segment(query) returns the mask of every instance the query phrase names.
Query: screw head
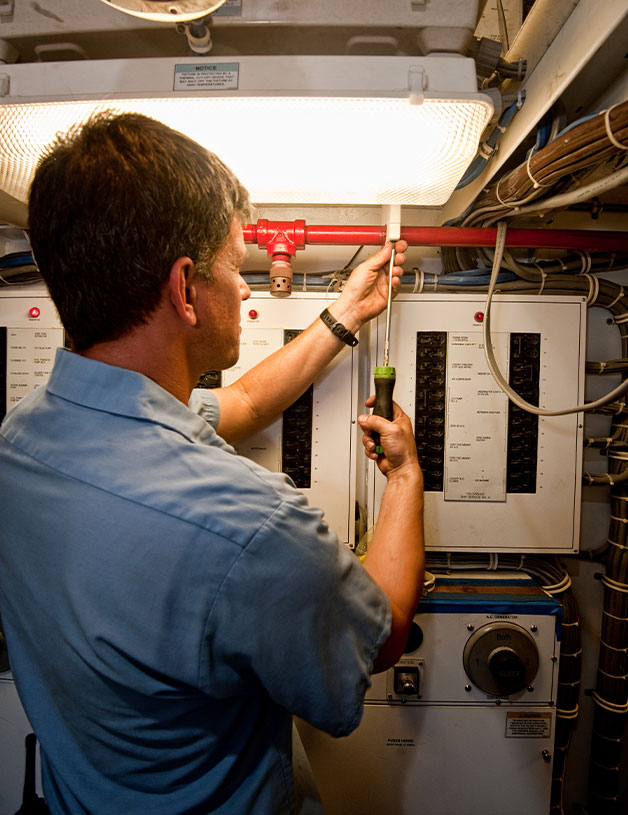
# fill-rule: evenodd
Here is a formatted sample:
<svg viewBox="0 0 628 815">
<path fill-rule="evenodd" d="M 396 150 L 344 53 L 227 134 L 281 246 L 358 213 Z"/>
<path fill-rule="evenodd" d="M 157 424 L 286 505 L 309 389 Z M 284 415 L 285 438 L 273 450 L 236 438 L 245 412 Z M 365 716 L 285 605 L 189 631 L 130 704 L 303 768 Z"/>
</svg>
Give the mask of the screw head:
<svg viewBox="0 0 628 815">
<path fill-rule="evenodd" d="M 469 631 L 473 631 L 474 629 L 475 628 L 473 624 L 467 624 L 467 630 Z"/>
<path fill-rule="evenodd" d="M 464 690 L 467 692 L 471 692 L 472 688 L 471 685 L 468 684 L 464 686 Z"/>
<path fill-rule="evenodd" d="M 533 632 L 537 632 L 538 630 L 538 628 L 536 624 L 532 624 L 530 627 L 530 630 Z"/>
</svg>

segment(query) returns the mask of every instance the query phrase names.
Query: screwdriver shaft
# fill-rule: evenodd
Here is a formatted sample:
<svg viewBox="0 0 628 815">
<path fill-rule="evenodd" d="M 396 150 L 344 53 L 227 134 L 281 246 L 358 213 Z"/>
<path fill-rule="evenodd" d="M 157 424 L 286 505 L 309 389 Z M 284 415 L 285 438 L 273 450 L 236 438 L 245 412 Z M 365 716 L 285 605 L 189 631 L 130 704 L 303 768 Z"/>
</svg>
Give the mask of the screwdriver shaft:
<svg viewBox="0 0 628 815">
<path fill-rule="evenodd" d="M 386 368 L 389 364 L 390 338 L 391 318 L 392 292 L 392 274 L 394 266 L 395 254 L 394 241 L 389 265 L 388 276 L 388 291 L 387 302 L 386 323 L 384 349 L 384 365 Z"/>
</svg>

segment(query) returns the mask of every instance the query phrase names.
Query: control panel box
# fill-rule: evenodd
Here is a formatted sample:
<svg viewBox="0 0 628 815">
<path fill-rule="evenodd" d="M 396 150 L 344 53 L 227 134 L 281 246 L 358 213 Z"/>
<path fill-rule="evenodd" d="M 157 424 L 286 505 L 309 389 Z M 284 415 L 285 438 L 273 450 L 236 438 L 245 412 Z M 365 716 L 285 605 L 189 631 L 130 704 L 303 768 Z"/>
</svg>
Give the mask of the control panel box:
<svg viewBox="0 0 628 815">
<path fill-rule="evenodd" d="M 309 503 L 324 509 L 326 521 L 344 543 L 354 547 L 355 511 L 355 483 L 357 424 L 357 355 L 347 346 L 336 357 L 307 391 L 272 424 L 235 445 L 238 453 L 251 459 L 273 472 L 284 472 L 306 496 Z M 266 293 L 256 293 L 242 304 L 240 356 L 236 365 L 223 372 L 210 372 L 200 381 L 209 387 L 230 385 L 252 367 L 292 340 L 312 323 L 336 297 L 320 293 L 294 293 L 288 298 L 278 298 Z"/>
<path fill-rule="evenodd" d="M 358 812 L 362 815 L 415 815 L 418 807 L 424 815 L 506 813 L 510 815 L 547 815 L 550 803 L 556 711 L 560 625 L 560 605 L 541 590 L 526 574 L 481 573 L 437 575 L 435 591 L 421 600 L 404 656 L 391 670 L 372 676 L 360 726 L 346 738 L 335 739 L 303 722 L 297 724 L 327 815 Z"/>
<path fill-rule="evenodd" d="M 47 380 L 52 369 L 57 348 L 64 345 L 64 333 L 58 315 L 44 284 L 2 289 L 0 293 L 0 421 L 7 411 L 22 398 Z"/>
<path fill-rule="evenodd" d="M 486 299 L 481 295 L 400 295 L 392 305 L 390 362 L 396 369 L 395 400 L 411 418 L 425 481 L 426 549 L 451 551 L 568 553 L 578 551 L 582 456 L 582 414 L 542 418 L 511 403 L 492 377 L 484 357 L 482 326 Z M 491 339 L 499 368 L 513 389 L 530 404 L 552 409 L 571 407 L 584 402 L 585 338 L 586 301 L 581 297 L 497 295 L 491 309 Z M 370 472 L 370 525 L 375 523 L 386 481 L 372 465 Z M 380 315 L 371 345 L 372 367 L 382 363 L 386 320 Z"/>
</svg>

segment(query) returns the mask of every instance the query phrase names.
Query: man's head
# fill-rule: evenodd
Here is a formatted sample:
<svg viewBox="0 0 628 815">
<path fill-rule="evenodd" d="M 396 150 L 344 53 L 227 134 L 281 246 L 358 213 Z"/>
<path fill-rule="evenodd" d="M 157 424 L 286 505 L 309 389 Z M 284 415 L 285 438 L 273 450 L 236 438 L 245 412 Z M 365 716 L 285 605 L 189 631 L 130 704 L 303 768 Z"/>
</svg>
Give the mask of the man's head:
<svg viewBox="0 0 628 815">
<path fill-rule="evenodd" d="M 39 164 L 31 188 L 29 200 L 29 231 L 33 253 L 75 349 L 80 352 L 99 342 L 118 339 L 147 320 L 158 306 L 173 263 L 182 256 L 194 260 L 196 274 L 210 280 L 213 260 L 230 235 L 234 215 L 244 221 L 249 215 L 248 194 L 233 173 L 213 154 L 180 133 L 140 114 L 102 114 L 57 139 Z"/>
</svg>

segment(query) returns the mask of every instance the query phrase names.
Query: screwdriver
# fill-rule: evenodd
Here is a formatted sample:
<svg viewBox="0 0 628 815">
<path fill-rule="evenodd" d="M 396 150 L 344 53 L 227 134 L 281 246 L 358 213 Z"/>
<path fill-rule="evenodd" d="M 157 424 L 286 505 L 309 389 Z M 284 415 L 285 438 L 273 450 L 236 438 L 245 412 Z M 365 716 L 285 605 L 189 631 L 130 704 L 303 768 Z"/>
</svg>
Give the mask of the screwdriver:
<svg viewBox="0 0 628 815">
<path fill-rule="evenodd" d="M 394 240 L 393 244 L 388 273 L 388 288 L 384 353 L 384 365 L 374 367 L 375 401 L 372 414 L 381 416 L 389 421 L 393 420 L 393 394 L 396 378 L 396 369 L 389 365 L 390 335 L 392 295 L 392 275 L 395 257 Z M 378 455 L 382 455 L 384 451 L 380 443 L 379 433 L 373 432 L 372 437 L 376 445 L 375 451 Z"/>
</svg>

